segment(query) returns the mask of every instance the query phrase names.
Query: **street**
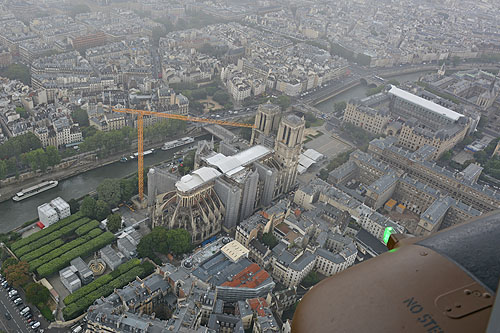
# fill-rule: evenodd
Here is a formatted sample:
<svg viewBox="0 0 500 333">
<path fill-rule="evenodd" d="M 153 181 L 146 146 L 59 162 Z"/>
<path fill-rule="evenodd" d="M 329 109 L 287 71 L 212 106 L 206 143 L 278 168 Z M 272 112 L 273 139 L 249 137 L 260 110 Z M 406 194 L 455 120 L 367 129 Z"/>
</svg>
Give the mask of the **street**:
<svg viewBox="0 0 500 333">
<path fill-rule="evenodd" d="M 13 303 L 8 297 L 7 290 L 0 286 L 0 312 L 1 310 L 0 319 L 0 329 L 4 330 L 9 333 L 14 332 L 34 332 L 30 327 L 29 329 L 25 318 L 20 315 L 19 310 L 25 307 L 26 305 L 21 306 L 20 308 L 16 307 Z M 33 311 L 33 306 L 29 306 L 32 310 L 33 315 L 36 320 L 39 320 L 38 315 L 40 314 Z M 6 317 L 6 313 L 9 313 L 12 318 L 9 321 Z M 18 290 L 23 301 L 25 300 L 24 295 L 21 295 L 21 291 Z"/>
</svg>

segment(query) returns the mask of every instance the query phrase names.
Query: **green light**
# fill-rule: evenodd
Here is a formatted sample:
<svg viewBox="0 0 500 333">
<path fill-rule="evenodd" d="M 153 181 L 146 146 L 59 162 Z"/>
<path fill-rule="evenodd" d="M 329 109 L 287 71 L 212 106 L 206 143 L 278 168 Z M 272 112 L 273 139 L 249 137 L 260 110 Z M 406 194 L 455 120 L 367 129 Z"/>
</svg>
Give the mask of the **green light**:
<svg viewBox="0 0 500 333">
<path fill-rule="evenodd" d="M 393 227 L 386 227 L 384 232 L 383 239 L 384 244 L 388 244 L 387 243 L 393 231 Z"/>
</svg>

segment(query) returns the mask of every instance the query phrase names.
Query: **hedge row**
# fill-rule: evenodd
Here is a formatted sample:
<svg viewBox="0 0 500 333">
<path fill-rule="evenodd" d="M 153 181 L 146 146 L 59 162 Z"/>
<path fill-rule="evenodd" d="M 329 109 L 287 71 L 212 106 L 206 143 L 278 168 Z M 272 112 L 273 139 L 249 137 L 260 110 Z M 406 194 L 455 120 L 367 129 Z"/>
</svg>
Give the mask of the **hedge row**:
<svg viewBox="0 0 500 333">
<path fill-rule="evenodd" d="M 95 220 L 93 220 L 88 223 L 87 224 L 80 227 L 75 230 L 76 235 L 81 236 L 85 234 L 91 230 L 99 226 L 99 222 Z"/>
<path fill-rule="evenodd" d="M 50 234 L 50 233 L 59 229 L 72 222 L 81 218 L 83 215 L 79 212 L 76 213 L 57 222 L 31 235 L 25 238 L 19 240 L 11 245 L 11 250 L 15 250 L 33 242 L 46 235 Z"/>
<path fill-rule="evenodd" d="M 36 269 L 44 264 L 49 262 L 54 259 L 60 256 L 74 248 L 87 242 L 90 241 L 98 236 L 102 233 L 102 229 L 96 228 L 89 233 L 81 237 L 77 238 L 72 241 L 54 249 L 50 252 L 35 260 L 29 263 L 30 264 L 29 271 L 32 272 L 36 270 Z"/>
<path fill-rule="evenodd" d="M 51 242 L 56 239 L 66 236 L 74 232 L 74 230 L 83 225 L 84 225 L 91 220 L 88 218 L 82 218 L 75 221 L 49 234 L 42 238 L 41 238 L 14 251 L 17 256 L 22 256 L 27 253 L 34 251 L 46 244 Z"/>
<path fill-rule="evenodd" d="M 73 293 L 64 298 L 64 304 L 68 305 L 76 301 L 97 289 L 130 270 L 139 265 L 142 262 L 138 259 L 132 259 L 117 267 L 115 270 L 98 278 L 90 283 L 84 286 L 77 290 Z"/>
<path fill-rule="evenodd" d="M 59 257 L 54 259 L 49 262 L 44 264 L 36 269 L 39 277 L 46 277 L 57 272 L 69 264 L 71 260 L 77 257 L 85 257 L 91 254 L 95 251 L 109 244 L 114 240 L 114 235 L 108 231 L 103 233 L 97 237 L 65 253 Z"/>
<path fill-rule="evenodd" d="M 105 297 L 109 295 L 116 289 L 122 288 L 130 282 L 136 278 L 136 276 L 143 277 L 145 276 L 145 269 L 141 266 L 134 267 L 134 268 L 116 278 L 92 292 L 82 298 L 77 302 L 72 303 L 63 309 L 63 315 L 66 321 L 75 318 L 80 315 L 84 313 L 87 308 L 94 303 L 95 300 L 101 297 Z"/>
<path fill-rule="evenodd" d="M 43 255 L 64 244 L 64 241 L 60 239 L 56 239 L 50 243 L 41 247 L 36 251 L 30 252 L 21 257 L 20 260 L 29 262 Z"/>
</svg>

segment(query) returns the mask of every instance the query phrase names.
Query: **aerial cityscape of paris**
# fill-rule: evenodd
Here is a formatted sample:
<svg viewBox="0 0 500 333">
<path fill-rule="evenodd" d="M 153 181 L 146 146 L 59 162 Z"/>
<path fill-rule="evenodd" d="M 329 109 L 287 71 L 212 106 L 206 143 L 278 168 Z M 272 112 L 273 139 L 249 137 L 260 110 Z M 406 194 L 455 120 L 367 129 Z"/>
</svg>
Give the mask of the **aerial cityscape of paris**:
<svg viewBox="0 0 500 333">
<path fill-rule="evenodd" d="M 500 302 L 497 298 L 500 275 L 500 7 L 498 0 L 375 0 L 0 0 L 0 332 L 91 333 L 270 333 L 363 332 L 500 333 Z"/>
</svg>

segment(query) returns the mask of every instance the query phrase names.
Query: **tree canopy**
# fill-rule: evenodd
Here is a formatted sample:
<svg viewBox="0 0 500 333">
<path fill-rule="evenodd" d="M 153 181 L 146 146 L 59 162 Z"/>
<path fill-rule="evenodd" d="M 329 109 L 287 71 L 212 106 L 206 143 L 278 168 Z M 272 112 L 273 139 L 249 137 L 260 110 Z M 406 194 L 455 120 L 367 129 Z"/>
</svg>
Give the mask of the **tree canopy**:
<svg viewBox="0 0 500 333">
<path fill-rule="evenodd" d="M 44 286 L 40 284 L 36 283 L 30 283 L 30 284 L 26 286 L 25 290 L 26 296 L 27 301 L 33 304 L 45 303 L 49 300 L 50 296 L 50 293 L 48 289 Z"/>
<path fill-rule="evenodd" d="M 33 170 L 39 170 L 46 171 L 48 166 L 53 166 L 60 162 L 61 159 L 58 151 L 56 147 L 52 146 L 48 146 L 45 150 L 43 148 L 39 148 L 23 154 L 21 155 L 21 159 L 22 163 L 29 167 Z"/>
<path fill-rule="evenodd" d="M 0 179 L 5 179 L 7 175 L 7 163 L 5 161 L 1 160 L 0 161 Z"/>
<path fill-rule="evenodd" d="M 341 101 L 334 104 L 334 110 L 336 113 L 340 113 L 344 111 L 346 107 L 347 103 L 345 101 Z"/>
<path fill-rule="evenodd" d="M 219 90 L 212 97 L 214 101 L 222 105 L 223 105 L 230 101 L 230 96 L 226 91 L 220 90 Z"/>
<path fill-rule="evenodd" d="M 79 211 L 80 207 L 80 205 L 78 201 L 75 199 L 73 198 L 69 200 L 68 203 L 70 207 L 70 210 L 71 214 L 74 214 Z"/>
<path fill-rule="evenodd" d="M 35 134 L 28 132 L 28 133 L 11 138 L 4 143 L 5 144 L 0 145 L 0 159 L 7 159 L 13 157 L 19 158 L 22 154 L 42 147 L 41 142 Z"/>
<path fill-rule="evenodd" d="M 171 119 L 163 119 L 158 121 L 154 124 L 145 128 L 144 129 L 144 137 L 147 139 L 163 139 L 167 137 L 179 134 L 184 132 L 187 127 L 187 122 L 179 120 Z"/>
<path fill-rule="evenodd" d="M 131 148 L 131 142 L 135 139 L 137 134 L 136 130 L 129 127 L 124 127 L 120 129 L 107 132 L 97 131 L 93 134 L 85 138 L 83 143 L 80 146 L 81 151 L 84 152 L 98 150 L 98 155 L 101 157 L 110 156 L 108 155 Z"/>
<path fill-rule="evenodd" d="M 114 233 L 121 229 L 122 225 L 122 219 L 120 214 L 114 213 L 116 214 L 112 214 L 108 215 L 107 220 L 107 226 L 108 230 Z"/>
<path fill-rule="evenodd" d="M 262 243 L 269 247 L 271 249 L 275 247 L 279 242 L 274 235 L 270 232 L 263 234 L 261 239 Z"/>
<path fill-rule="evenodd" d="M 99 200 L 102 200 L 112 206 L 117 206 L 121 199 L 121 194 L 120 183 L 118 179 L 106 179 L 100 183 L 97 190 Z"/>
<path fill-rule="evenodd" d="M 143 258 L 147 257 L 158 263 L 162 262 L 157 257 L 156 253 L 166 254 L 171 253 L 178 255 L 185 253 L 191 250 L 191 236 L 187 230 L 183 229 L 172 229 L 168 230 L 162 226 L 153 228 L 152 232 L 141 239 L 137 247 L 139 257 Z"/>
<path fill-rule="evenodd" d="M 3 269 L 5 277 L 9 284 L 16 288 L 25 286 L 31 280 L 28 274 L 29 270 L 29 263 L 25 261 L 19 261 L 21 262 L 14 263 Z"/>
<path fill-rule="evenodd" d="M 96 203 L 95 214 L 94 218 L 100 221 L 104 220 L 109 214 L 110 214 L 111 210 L 108 203 L 102 200 L 97 200 Z"/>
<path fill-rule="evenodd" d="M 96 200 L 90 196 L 86 196 L 83 200 L 81 205 L 80 206 L 80 211 L 82 215 L 90 218 L 94 218 L 96 210 Z"/>
<path fill-rule="evenodd" d="M 79 108 L 75 110 L 74 110 L 71 115 L 74 122 L 78 123 L 80 127 L 89 126 L 89 122 L 88 115 L 87 111 L 80 108 Z"/>
<path fill-rule="evenodd" d="M 21 64 L 11 64 L 6 68 L 2 70 L 0 70 L 0 76 L 6 77 L 13 80 L 18 80 L 27 85 L 31 84 L 31 79 L 30 70 L 28 66 Z"/>
<path fill-rule="evenodd" d="M 10 257 L 6 259 L 2 262 L 1 270 L 3 275 L 4 273 L 5 275 L 5 269 L 12 265 L 14 265 L 18 263 L 19 261 L 17 259 Z"/>
<path fill-rule="evenodd" d="M 74 17 L 75 16 L 78 14 L 87 13 L 91 12 L 91 8 L 88 5 L 84 4 L 74 4 L 70 9 L 70 15 Z"/>
<path fill-rule="evenodd" d="M 182 175 L 183 175 L 187 174 L 193 170 L 194 166 L 195 150 L 191 150 L 185 157 L 182 163 L 180 164 L 183 166 L 179 166 L 179 170 Z"/>
<path fill-rule="evenodd" d="M 318 275 L 315 271 L 311 271 L 308 275 L 305 276 L 301 283 L 305 288 L 308 288 L 316 284 L 320 281 L 320 279 Z"/>
</svg>

